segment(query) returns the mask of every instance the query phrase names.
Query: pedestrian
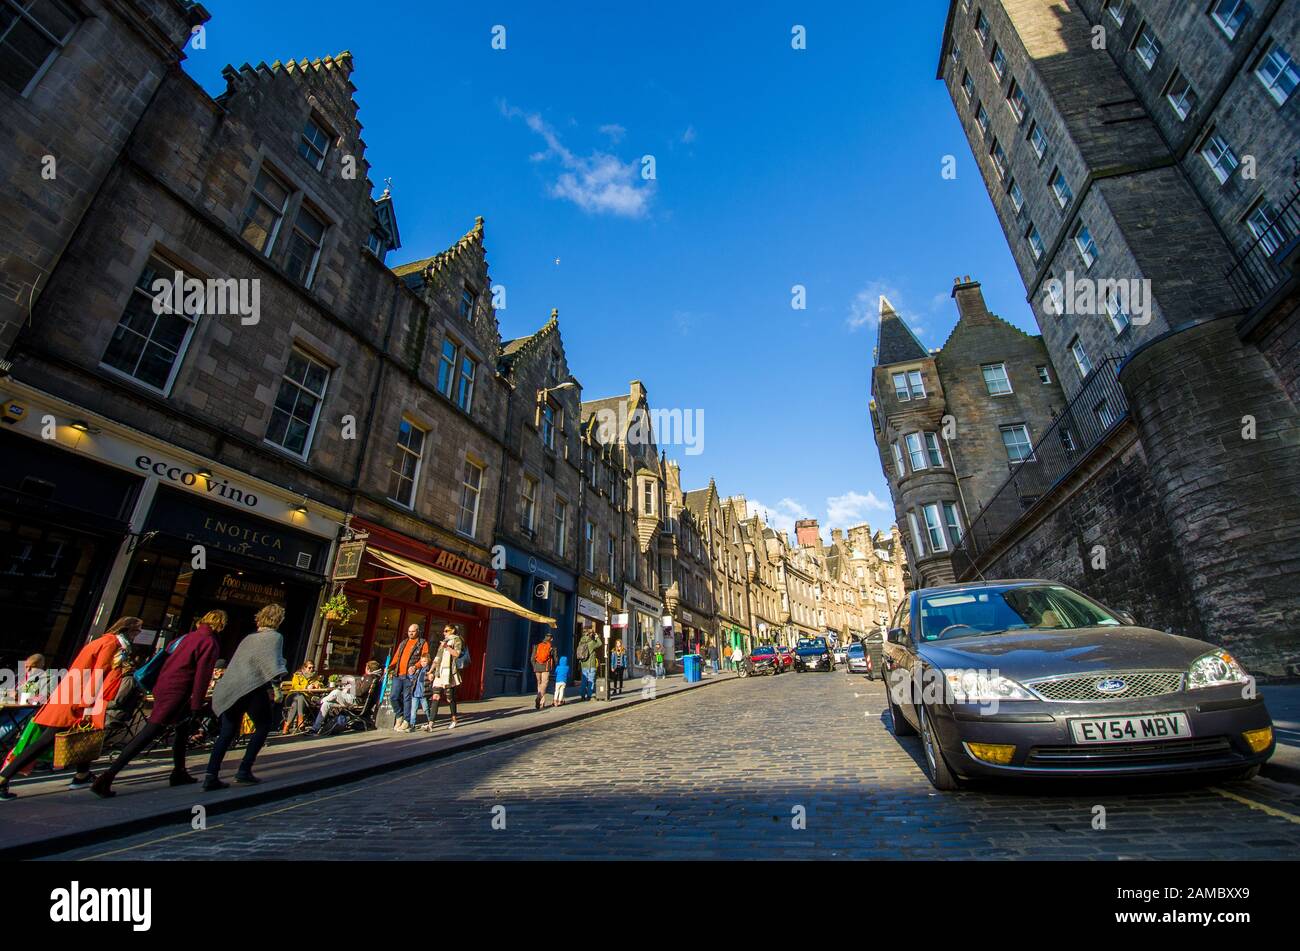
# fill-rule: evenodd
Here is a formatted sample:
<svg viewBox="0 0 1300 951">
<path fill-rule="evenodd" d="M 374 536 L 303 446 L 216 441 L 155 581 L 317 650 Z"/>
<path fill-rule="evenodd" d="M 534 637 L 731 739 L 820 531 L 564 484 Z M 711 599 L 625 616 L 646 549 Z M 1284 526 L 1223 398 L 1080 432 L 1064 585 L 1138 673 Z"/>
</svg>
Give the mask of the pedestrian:
<svg viewBox="0 0 1300 951">
<path fill-rule="evenodd" d="M 552 707 L 564 705 L 564 695 L 570 675 L 570 663 L 568 655 L 564 655 L 559 658 L 555 672 L 555 689 Z"/>
<path fill-rule="evenodd" d="M 418 663 L 413 680 L 412 694 L 407 721 L 411 729 L 415 729 L 418 714 L 422 710 L 426 718 L 426 730 L 431 728 L 429 696 L 431 691 L 429 682 L 432 676 L 429 658 L 425 656 L 421 656 Z"/>
<path fill-rule="evenodd" d="M 663 646 L 662 642 L 657 642 L 654 652 L 655 674 L 656 679 L 665 677 L 665 668 L 664 664 L 665 658 Z"/>
<path fill-rule="evenodd" d="M 612 686 L 615 695 L 621 695 L 623 691 L 623 684 L 628 661 L 627 652 L 622 643 L 621 639 L 616 638 L 610 652 L 610 668 L 612 679 Z"/>
<path fill-rule="evenodd" d="M 21 667 L 19 673 L 19 703 L 24 704 L 36 702 L 44 703 L 47 699 L 51 685 L 45 655 L 37 653 L 30 656 Z"/>
<path fill-rule="evenodd" d="M 595 696 L 595 681 L 600 659 L 599 655 L 601 646 L 600 639 L 596 637 L 594 626 L 587 626 L 578 644 L 576 653 L 581 669 L 582 678 L 581 687 L 581 699 L 585 701 Z"/>
<path fill-rule="evenodd" d="M 429 648 L 428 641 L 421 637 L 421 627 L 413 622 L 408 628 L 406 639 L 395 648 L 389 667 L 392 674 L 391 704 L 395 717 L 394 728 L 396 732 L 409 732 L 411 728 L 407 718 L 408 708 L 414 685 L 412 674 L 417 669 L 419 658 L 428 656 Z"/>
<path fill-rule="evenodd" d="M 287 665 L 283 654 L 284 640 L 278 629 L 285 617 L 285 608 L 273 602 L 261 608 L 255 616 L 256 631 L 241 641 L 213 691 L 211 703 L 213 713 L 219 718 L 219 732 L 208 761 L 203 789 L 210 792 L 228 787 L 219 777 L 221 765 L 228 749 L 239 734 L 245 714 L 253 724 L 253 731 L 234 779 L 237 784 L 250 785 L 260 782 L 252 772 L 253 765 L 270 732 L 274 715 L 274 683 L 286 673 Z"/>
<path fill-rule="evenodd" d="M 551 673 L 555 666 L 555 652 L 552 633 L 548 630 L 544 635 L 543 640 L 537 644 L 532 656 L 532 668 L 535 674 L 537 685 L 537 695 L 535 701 L 535 709 L 539 710 L 544 708 Z"/>
<path fill-rule="evenodd" d="M 130 650 L 130 639 L 143 630 L 143 620 L 130 616 L 119 619 L 102 635 L 86 644 L 73 660 L 68 671 L 31 720 L 38 731 L 22 750 L 0 770 L 0 803 L 18 798 L 9 788 L 9 779 L 34 763 L 54 746 L 56 735 L 88 718 L 96 729 L 103 729 L 107 704 L 112 698 L 104 695 L 110 673 L 122 654 Z M 68 788 L 81 789 L 89 787 L 94 778 L 87 763 L 75 764 L 75 773 Z"/>
<path fill-rule="evenodd" d="M 448 729 L 454 729 L 457 725 L 456 688 L 461 684 L 460 669 L 465 665 L 458 662 L 466 649 L 457 625 L 449 623 L 444 628 L 442 641 L 434 658 L 432 685 L 434 696 L 432 711 L 425 729 L 431 732 L 434 728 L 440 704 L 445 700 L 450 704 L 450 721 Z"/>
<path fill-rule="evenodd" d="M 153 688 L 154 704 L 146 725 L 131 739 L 115 761 L 91 784 L 91 791 L 103 799 L 114 796 L 111 786 L 116 776 L 136 756 L 148 749 L 169 727 L 174 729 L 172 748 L 173 768 L 169 778 L 170 785 L 177 786 L 198 782 L 186 771 L 185 754 L 190 733 L 189 722 L 205 705 L 207 688 L 220 650 L 220 643 L 216 635 L 226 627 L 227 617 L 225 611 L 213 610 L 206 613 L 191 632 L 171 644 Z"/>
<path fill-rule="evenodd" d="M 732 645 L 727 644 L 723 649 L 724 662 L 726 669 L 731 670 L 734 666 L 732 661 L 733 651 Z"/>
</svg>

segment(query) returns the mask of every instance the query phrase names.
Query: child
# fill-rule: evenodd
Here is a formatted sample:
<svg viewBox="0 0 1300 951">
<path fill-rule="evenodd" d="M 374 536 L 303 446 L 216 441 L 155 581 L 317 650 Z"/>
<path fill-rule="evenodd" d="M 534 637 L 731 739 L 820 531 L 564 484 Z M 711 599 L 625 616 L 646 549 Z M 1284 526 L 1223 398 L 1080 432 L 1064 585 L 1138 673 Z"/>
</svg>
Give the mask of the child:
<svg viewBox="0 0 1300 951">
<path fill-rule="evenodd" d="M 426 732 L 431 732 L 433 728 L 429 713 L 429 668 L 430 663 L 428 655 L 422 655 L 418 662 L 409 711 L 408 724 L 414 729 L 418 713 L 423 709 L 426 719 L 426 723 L 422 729 Z"/>
<path fill-rule="evenodd" d="M 554 706 L 559 706 L 564 704 L 564 696 L 565 690 L 570 674 L 569 656 L 565 655 L 559 658 L 555 673 L 556 683 L 554 697 Z"/>
</svg>

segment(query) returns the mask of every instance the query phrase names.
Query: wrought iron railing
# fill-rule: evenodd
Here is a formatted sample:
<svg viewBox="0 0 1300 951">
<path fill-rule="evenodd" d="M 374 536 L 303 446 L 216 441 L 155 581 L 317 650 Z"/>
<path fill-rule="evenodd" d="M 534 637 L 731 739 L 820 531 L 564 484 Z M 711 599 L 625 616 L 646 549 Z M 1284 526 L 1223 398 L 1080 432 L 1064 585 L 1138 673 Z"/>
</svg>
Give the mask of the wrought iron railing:
<svg viewBox="0 0 1300 951">
<path fill-rule="evenodd" d="M 1254 309 L 1277 287 L 1290 278 L 1294 272 L 1285 264 L 1300 246 L 1300 186 L 1298 186 L 1271 221 L 1227 272 L 1227 278 L 1243 305 L 1249 310 Z"/>
<path fill-rule="evenodd" d="M 1122 358 L 1113 356 L 1100 363 L 1084 381 L 1080 389 L 1032 448 L 1029 456 L 1013 466 L 1010 476 L 972 520 L 961 542 L 954 550 L 953 564 L 958 578 L 965 577 L 977 558 L 999 538 L 1030 508 L 1064 478 L 1128 417 L 1129 407 L 1117 374 Z"/>
</svg>

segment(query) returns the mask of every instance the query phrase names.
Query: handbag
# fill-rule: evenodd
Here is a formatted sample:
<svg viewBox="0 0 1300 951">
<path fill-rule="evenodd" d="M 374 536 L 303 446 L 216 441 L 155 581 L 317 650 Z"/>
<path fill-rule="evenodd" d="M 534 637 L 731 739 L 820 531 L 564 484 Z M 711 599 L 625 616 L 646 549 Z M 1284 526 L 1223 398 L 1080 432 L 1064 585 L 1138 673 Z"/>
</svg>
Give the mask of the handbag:
<svg viewBox="0 0 1300 951">
<path fill-rule="evenodd" d="M 65 731 L 56 734 L 54 744 L 54 769 L 66 769 L 70 767 L 81 767 L 92 762 L 100 756 L 104 743 L 104 730 L 96 728 L 87 720 L 74 725 Z"/>
</svg>

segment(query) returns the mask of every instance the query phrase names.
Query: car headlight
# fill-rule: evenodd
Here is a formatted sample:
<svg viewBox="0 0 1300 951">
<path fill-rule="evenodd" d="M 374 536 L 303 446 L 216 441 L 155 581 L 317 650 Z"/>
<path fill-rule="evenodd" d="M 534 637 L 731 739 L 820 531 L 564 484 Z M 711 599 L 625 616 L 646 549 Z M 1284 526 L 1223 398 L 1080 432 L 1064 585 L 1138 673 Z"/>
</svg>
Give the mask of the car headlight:
<svg viewBox="0 0 1300 951">
<path fill-rule="evenodd" d="M 991 671 L 971 669 L 947 671 L 945 676 L 948 687 L 956 701 L 970 703 L 983 703 L 1006 700 L 1033 700 L 1037 698 L 1015 681 Z"/>
<path fill-rule="evenodd" d="M 1249 682 L 1249 678 L 1242 666 L 1225 650 L 1214 650 L 1199 657 L 1190 665 L 1187 676 L 1187 689 L 1195 689 L 1229 684 Z"/>
</svg>

